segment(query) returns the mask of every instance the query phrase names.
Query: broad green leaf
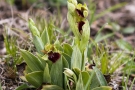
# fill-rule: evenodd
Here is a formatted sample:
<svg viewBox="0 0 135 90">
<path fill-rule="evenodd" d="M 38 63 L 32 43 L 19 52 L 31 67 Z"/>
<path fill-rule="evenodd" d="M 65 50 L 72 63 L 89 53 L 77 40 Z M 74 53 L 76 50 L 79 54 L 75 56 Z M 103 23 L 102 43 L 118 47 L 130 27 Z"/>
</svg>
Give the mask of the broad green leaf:
<svg viewBox="0 0 135 90">
<path fill-rule="evenodd" d="M 53 64 L 53 62 L 49 60 L 48 60 L 47 61 L 48 66 L 50 72 Z"/>
<path fill-rule="evenodd" d="M 81 71 L 82 77 L 83 85 L 85 89 L 86 90 L 89 88 L 87 85 L 88 82 L 90 85 L 89 78 L 90 80 L 90 76 L 88 72 L 84 71 L 82 73 Z"/>
<path fill-rule="evenodd" d="M 76 85 L 76 90 L 84 90 L 85 89 L 83 84 L 82 75 L 80 72 L 79 77 L 79 78 Z"/>
<path fill-rule="evenodd" d="M 98 68 L 94 67 L 94 70 L 96 74 L 98 80 L 101 86 L 107 86 L 107 82 L 106 82 L 105 78 Z"/>
<path fill-rule="evenodd" d="M 52 64 L 51 71 L 50 70 L 51 80 L 52 84 L 57 85 L 61 87 L 63 87 L 63 82 L 64 84 L 63 79 L 63 70 L 64 72 L 63 67 L 62 56 L 59 60 Z"/>
<path fill-rule="evenodd" d="M 28 82 L 25 76 L 20 76 L 19 79 L 20 77 L 23 81 Z"/>
<path fill-rule="evenodd" d="M 93 70 L 90 78 L 91 82 L 90 80 L 90 90 L 92 90 L 92 89 L 100 86 L 100 84 L 97 77 L 95 72 Z"/>
<path fill-rule="evenodd" d="M 41 54 L 41 57 L 39 53 L 37 53 L 37 57 L 40 61 L 42 65 L 40 66 L 43 68 L 45 68 L 47 62 L 45 62 L 47 61 L 43 59 Z M 48 56 L 47 59 L 48 61 Z"/>
<path fill-rule="evenodd" d="M 73 50 L 71 46 L 69 44 L 65 43 L 63 45 L 64 54 L 65 53 L 70 56 L 72 55 Z"/>
<path fill-rule="evenodd" d="M 41 38 L 44 44 L 44 46 L 48 43 L 50 43 L 50 41 L 47 28 L 45 26 L 45 28 L 41 35 Z"/>
<path fill-rule="evenodd" d="M 65 68 L 69 68 L 69 65 L 66 59 L 62 56 L 63 66 L 63 70 Z M 63 75 L 63 80 L 64 90 L 68 89 L 67 88 L 67 82 L 66 84 L 67 80 L 65 75 Z M 64 72 L 63 71 L 63 73 L 64 73 Z"/>
<path fill-rule="evenodd" d="M 73 49 L 73 51 L 71 59 L 71 67 L 74 68 L 79 68 L 81 71 L 82 63 L 82 55 L 78 47 L 79 46 L 75 46 Z"/>
<path fill-rule="evenodd" d="M 119 40 L 117 40 L 116 43 L 119 47 L 120 48 L 124 50 L 131 51 L 133 50 L 133 47 L 131 46 L 132 45 L 127 42 L 121 39 Z"/>
<path fill-rule="evenodd" d="M 75 81 L 76 84 L 77 82 L 78 77 L 79 79 L 79 75 L 81 72 L 82 71 L 77 68 L 73 68 L 73 70 L 75 74 L 73 77 L 74 77 Z"/>
<path fill-rule="evenodd" d="M 46 64 L 46 66 L 44 70 L 43 79 L 44 83 L 51 83 L 51 79 L 49 69 L 48 64 Z"/>
<path fill-rule="evenodd" d="M 69 66 L 70 69 L 71 67 L 71 57 L 68 55 L 64 53 L 62 53 L 63 56 L 67 62 Z"/>
<path fill-rule="evenodd" d="M 62 56 L 63 66 L 63 68 L 69 68 L 69 64 L 67 60 L 66 60 L 64 56 Z"/>
<path fill-rule="evenodd" d="M 91 90 L 113 90 L 112 87 L 106 86 L 100 86 L 102 87 L 98 87 Z"/>
<path fill-rule="evenodd" d="M 35 86 L 37 88 L 41 86 L 43 82 L 43 72 L 41 71 L 37 71 L 35 72 L 30 73 L 26 75 L 25 75 L 28 82 Z"/>
<path fill-rule="evenodd" d="M 22 84 L 22 85 L 16 88 L 15 90 L 24 90 L 30 88 L 36 88 L 26 84 Z M 2 90 L 1 88 L 0 90 Z"/>
<path fill-rule="evenodd" d="M 24 74 L 27 74 L 32 72 L 32 70 L 27 66 L 26 65 L 24 72 Z"/>
<path fill-rule="evenodd" d="M 64 42 L 63 47 L 64 53 L 62 53 L 64 57 L 67 61 L 69 65 L 69 68 L 71 68 L 71 58 L 73 50 L 71 46 L 69 44 L 65 43 Z"/>
<path fill-rule="evenodd" d="M 131 34 L 135 32 L 135 27 L 127 27 L 125 28 L 121 31 L 125 34 Z"/>
<path fill-rule="evenodd" d="M 37 51 L 39 52 L 37 53 L 44 54 L 41 52 L 44 48 L 44 44 L 41 38 L 37 36 L 34 35 L 33 38 L 33 42 L 35 46 Z"/>
<path fill-rule="evenodd" d="M 21 54 L 29 68 L 33 71 L 42 71 L 45 70 L 41 67 L 43 67 L 41 61 L 35 56 L 31 53 L 25 50 L 21 50 Z"/>
<path fill-rule="evenodd" d="M 64 90 L 62 88 L 56 85 L 44 85 L 42 89 L 40 90 Z"/>
</svg>

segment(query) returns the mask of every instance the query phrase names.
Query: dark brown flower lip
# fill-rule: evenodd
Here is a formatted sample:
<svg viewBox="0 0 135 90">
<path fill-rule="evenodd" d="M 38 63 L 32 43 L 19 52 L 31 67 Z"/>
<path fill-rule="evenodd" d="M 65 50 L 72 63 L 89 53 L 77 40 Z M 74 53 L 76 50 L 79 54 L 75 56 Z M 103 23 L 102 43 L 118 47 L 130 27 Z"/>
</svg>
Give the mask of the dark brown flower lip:
<svg viewBox="0 0 135 90">
<path fill-rule="evenodd" d="M 52 51 L 48 53 L 48 59 L 54 63 L 58 60 L 59 60 L 59 59 L 61 55 L 57 52 L 52 52 Z"/>
<path fill-rule="evenodd" d="M 90 68 L 88 69 L 93 69 L 93 67 L 96 67 L 94 66 L 96 65 L 92 64 L 88 66 Z"/>
<path fill-rule="evenodd" d="M 80 33 L 82 34 L 82 28 L 85 23 L 84 21 L 80 21 L 78 24 L 78 28 Z"/>
<path fill-rule="evenodd" d="M 82 17 L 84 17 L 83 13 L 84 12 L 78 9 L 76 9 L 77 14 Z"/>
</svg>

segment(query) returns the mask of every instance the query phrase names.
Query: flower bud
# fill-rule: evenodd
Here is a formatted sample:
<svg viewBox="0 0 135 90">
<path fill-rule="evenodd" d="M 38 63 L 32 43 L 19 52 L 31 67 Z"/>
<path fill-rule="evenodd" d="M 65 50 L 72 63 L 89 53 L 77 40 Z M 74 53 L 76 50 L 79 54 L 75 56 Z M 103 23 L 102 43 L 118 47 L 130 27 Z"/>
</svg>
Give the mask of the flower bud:
<svg viewBox="0 0 135 90">
<path fill-rule="evenodd" d="M 40 34 L 38 30 L 35 26 L 31 26 L 31 28 L 30 28 L 33 35 L 35 35 L 40 36 Z"/>
<path fill-rule="evenodd" d="M 68 3 L 68 9 L 70 13 L 74 12 L 75 10 L 75 5 L 69 2 Z"/>
<path fill-rule="evenodd" d="M 78 15 L 84 18 L 86 18 L 88 15 L 88 9 L 86 4 L 82 5 L 83 4 L 78 4 L 76 10 Z"/>
<path fill-rule="evenodd" d="M 66 76 L 71 77 L 74 75 L 74 72 L 71 70 L 67 68 L 65 68 L 64 73 Z"/>
<path fill-rule="evenodd" d="M 88 10 L 88 8 L 86 4 L 85 4 L 81 7 L 85 10 Z"/>
<path fill-rule="evenodd" d="M 71 4 L 77 5 L 77 0 L 68 0 L 68 2 L 73 3 Z"/>
<path fill-rule="evenodd" d="M 44 46 L 46 47 L 44 49 L 46 52 L 47 53 L 54 50 L 54 45 L 48 44 Z"/>
<path fill-rule="evenodd" d="M 30 18 L 29 19 L 29 23 L 32 23 L 30 24 L 35 25 L 34 21 Z"/>
<path fill-rule="evenodd" d="M 30 30 L 33 35 L 40 36 L 40 33 L 36 27 L 34 21 L 31 19 L 29 19 L 29 26 Z"/>
</svg>

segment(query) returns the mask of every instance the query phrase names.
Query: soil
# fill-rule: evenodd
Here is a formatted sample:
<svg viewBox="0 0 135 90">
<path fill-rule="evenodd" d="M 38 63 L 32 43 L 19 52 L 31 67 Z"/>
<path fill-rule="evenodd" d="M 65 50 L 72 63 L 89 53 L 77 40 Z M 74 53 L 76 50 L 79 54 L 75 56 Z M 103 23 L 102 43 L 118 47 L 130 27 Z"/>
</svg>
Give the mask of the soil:
<svg viewBox="0 0 135 90">
<path fill-rule="evenodd" d="M 29 17 L 33 17 L 37 15 L 41 15 L 43 19 L 49 16 L 53 15 L 58 12 L 57 11 L 54 7 L 49 10 L 48 7 L 45 6 L 41 8 L 33 8 L 34 5 L 29 4 L 29 3 L 25 6 L 21 6 L 20 3 L 22 2 L 16 2 L 15 5 L 12 6 L 7 3 L 3 0 L 1 0 L 0 3 L 0 79 L 2 87 L 3 90 L 16 90 L 14 89 L 24 83 L 19 77 L 19 76 L 23 75 L 23 71 L 25 67 L 26 64 L 24 63 L 17 65 L 17 73 L 14 72 L 13 69 L 8 66 L 7 65 L 4 59 L 5 59 L 4 56 L 6 56 L 6 50 L 4 44 L 4 38 L 3 33 L 5 33 L 4 25 L 8 27 L 8 35 L 11 36 L 13 35 L 19 37 L 18 42 L 22 43 L 23 41 L 27 36 L 20 34 L 19 31 L 17 31 L 11 30 L 11 26 L 12 28 L 16 28 L 25 32 L 29 34 L 29 31 L 27 22 Z M 100 18 L 95 21 L 91 26 L 91 37 L 94 37 L 103 24 L 104 24 L 109 21 L 107 20 L 109 19 L 113 22 L 115 22 L 123 29 L 130 26 L 134 27 L 135 30 L 135 16 L 134 18 L 135 12 L 135 1 L 133 0 L 98 0 L 96 1 L 95 1 L 97 6 L 97 10 L 96 12 L 97 14 L 112 6 L 116 4 L 121 3 L 126 1 L 127 3 L 127 5 L 123 7 L 112 12 L 107 13 L 107 14 Z M 121 87 L 122 76 L 121 73 L 116 72 L 111 79 L 111 82 L 109 79 L 109 85 L 112 86 L 114 90 L 122 90 Z M 135 47 L 135 32 L 129 34 L 125 34 L 118 32 L 116 33 L 114 37 L 116 37 L 113 39 L 119 39 L 119 38 L 123 39 L 127 41 L 134 47 Z M 62 28 L 67 29 L 68 27 L 67 21 L 66 18 L 67 9 L 66 6 L 62 6 L 61 10 L 63 23 L 64 23 L 62 27 Z M 108 32 L 112 32 L 112 28 L 108 27 L 105 27 L 103 31 L 103 32 L 107 33 Z M 131 75 L 130 78 L 128 85 L 130 86 L 132 81 L 135 76 L 135 75 Z M 134 84 L 132 90 L 135 90 L 135 84 Z"/>
</svg>

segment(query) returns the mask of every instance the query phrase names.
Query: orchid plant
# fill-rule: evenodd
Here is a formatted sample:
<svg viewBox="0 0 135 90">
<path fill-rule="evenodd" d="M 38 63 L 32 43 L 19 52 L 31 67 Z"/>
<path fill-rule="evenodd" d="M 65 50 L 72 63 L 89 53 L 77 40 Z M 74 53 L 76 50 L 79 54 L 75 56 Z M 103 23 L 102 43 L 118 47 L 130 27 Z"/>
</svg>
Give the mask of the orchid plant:
<svg viewBox="0 0 135 90">
<path fill-rule="evenodd" d="M 89 23 L 87 19 L 88 13 L 88 9 L 86 4 L 81 4 L 79 3 L 75 0 L 69 0 L 67 1 L 68 7 L 68 12 L 67 17 L 70 27 L 71 28 L 74 35 L 73 42 L 72 41 L 73 44 L 71 45 L 67 43 L 62 44 L 58 39 L 52 37 L 54 34 L 54 30 L 48 30 L 47 26 L 42 32 L 41 31 L 40 33 L 34 22 L 32 19 L 29 19 L 29 27 L 31 31 L 32 35 L 32 39 L 34 44 L 36 48 L 36 53 L 32 53 L 26 50 L 21 49 L 21 54 L 27 65 L 24 72 L 24 76 L 21 76 L 22 79 L 29 83 L 35 88 L 43 90 L 112 90 L 112 88 L 108 86 L 106 80 L 103 75 L 98 68 L 94 65 L 87 65 L 88 61 L 87 52 L 88 54 L 88 48 L 90 33 L 90 28 Z"/>
</svg>

